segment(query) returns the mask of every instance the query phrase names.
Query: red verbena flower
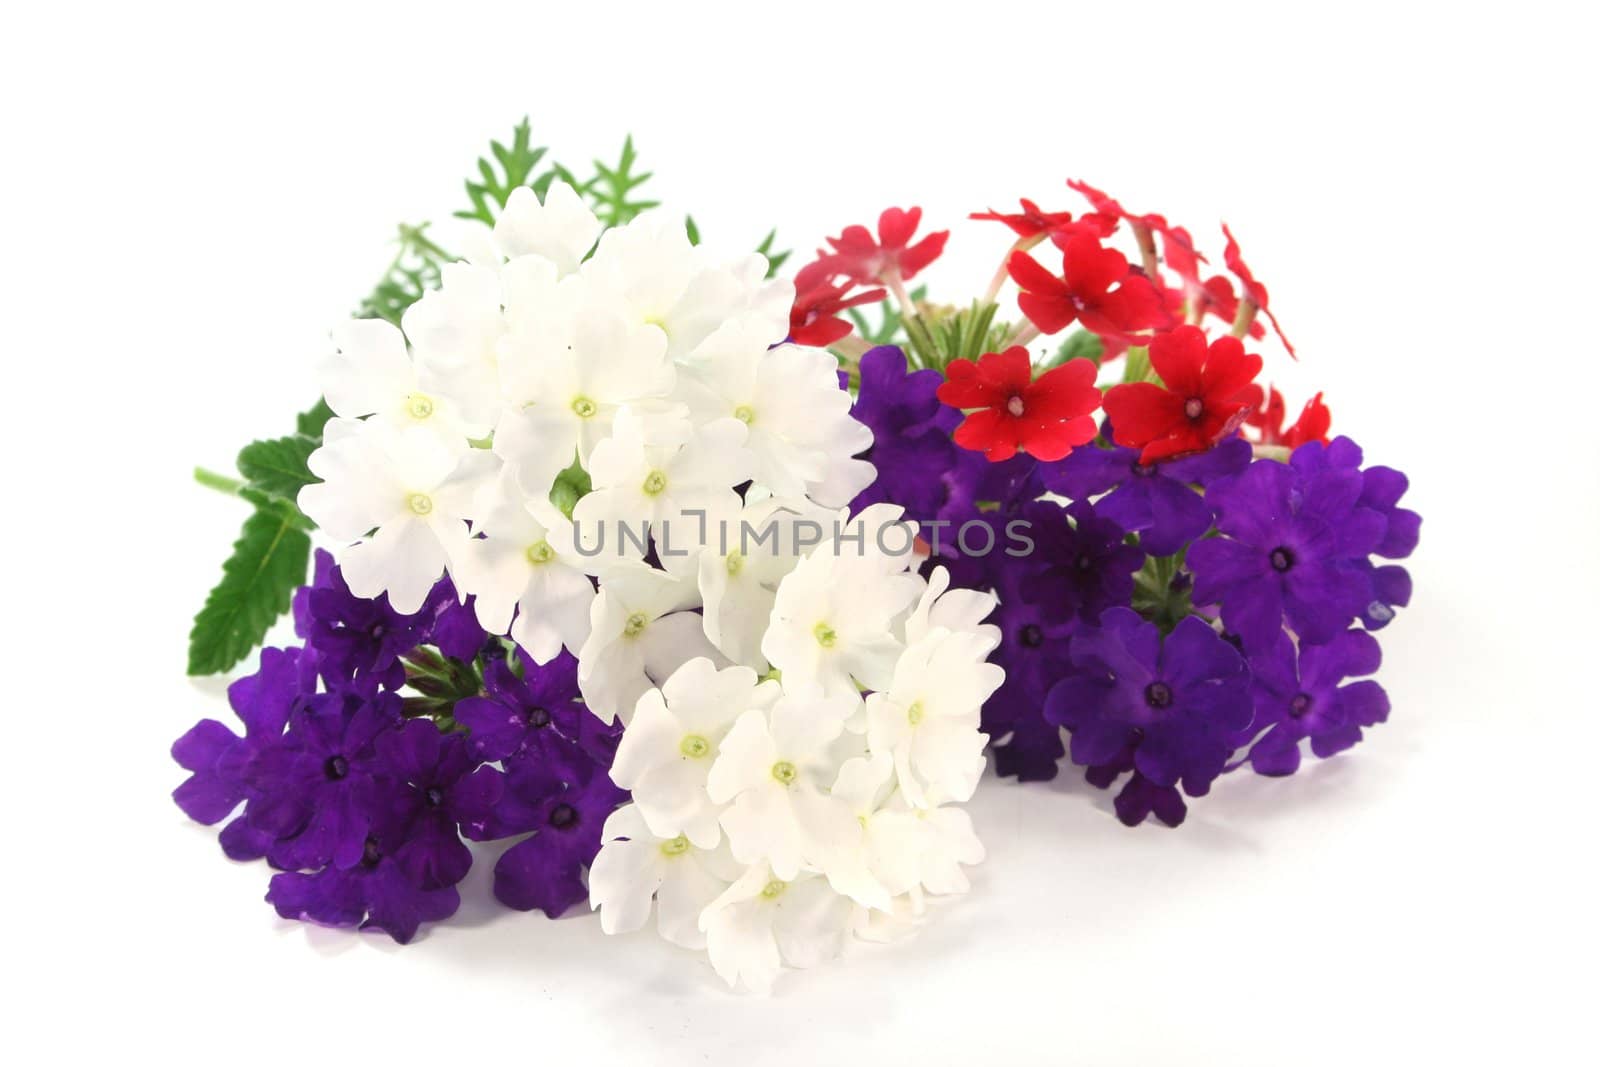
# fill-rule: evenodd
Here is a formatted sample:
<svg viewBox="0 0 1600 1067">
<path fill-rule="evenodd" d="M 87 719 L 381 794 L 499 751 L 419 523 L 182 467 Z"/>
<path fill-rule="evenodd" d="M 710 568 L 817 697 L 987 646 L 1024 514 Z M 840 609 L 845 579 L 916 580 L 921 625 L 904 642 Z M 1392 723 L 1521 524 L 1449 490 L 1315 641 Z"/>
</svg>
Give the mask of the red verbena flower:
<svg viewBox="0 0 1600 1067">
<path fill-rule="evenodd" d="M 947 370 L 947 380 L 937 388 L 938 399 L 951 407 L 973 410 L 954 432 L 955 443 L 997 462 L 1012 458 L 1021 450 L 1042 461 L 1058 460 L 1094 438 L 1098 429 L 1091 415 L 1100 406 L 1101 394 L 1095 383 L 1097 367 L 1088 359 L 1074 359 L 1034 379 L 1028 349 L 1015 345 L 1002 352 L 983 354 L 977 362 L 963 359 L 952 362 Z"/>
<path fill-rule="evenodd" d="M 1199 301 L 1202 306 L 1202 316 L 1211 314 L 1231 326 L 1237 317 L 1240 301 L 1229 278 L 1215 274 L 1190 294 L 1190 299 Z M 1265 325 L 1253 318 L 1248 328 L 1248 336 L 1258 340 L 1264 338 L 1266 333 Z"/>
<path fill-rule="evenodd" d="M 826 239 L 834 252 L 818 251 L 835 273 L 858 285 L 880 285 L 886 282 L 891 272 L 897 274 L 900 281 L 909 281 L 941 254 L 949 235 L 949 230 L 929 234 L 914 244 L 910 243 L 921 218 L 921 208 L 905 209 L 889 208 L 880 215 L 876 237 L 862 225 L 847 226 L 838 237 Z"/>
<path fill-rule="evenodd" d="M 1085 234 L 1098 237 L 1108 236 L 1114 228 L 1114 221 L 1097 215 L 1089 215 L 1075 222 L 1071 212 L 1045 212 L 1034 202 L 1025 198 L 1020 200 L 1021 212 L 1005 213 L 991 211 L 969 215 L 970 219 L 1002 222 L 1022 239 L 1028 239 L 1061 234 Z"/>
<path fill-rule="evenodd" d="M 790 339 L 794 344 L 823 347 L 848 335 L 853 326 L 838 314 L 851 307 L 881 301 L 886 293 L 880 287 L 850 294 L 850 286 L 834 283 L 834 271 L 825 259 L 808 265 L 795 274 L 796 297 L 790 313 Z"/>
<path fill-rule="evenodd" d="M 1264 396 L 1261 386 L 1252 383 L 1241 396 L 1254 409 L 1244 424 L 1256 432 L 1259 443 L 1284 446 L 1292 450 L 1313 440 L 1326 444 L 1331 426 L 1331 413 L 1323 401 L 1323 394 L 1319 392 L 1306 403 L 1295 423 L 1286 429 L 1282 426 L 1287 410 L 1281 392 L 1272 386 Z"/>
<path fill-rule="evenodd" d="M 1132 269 L 1122 253 L 1104 247 L 1092 237 L 1077 234 L 1063 243 L 1063 276 L 1058 278 L 1025 252 L 1014 252 L 1007 263 L 1010 276 L 1023 290 L 1018 299 L 1020 309 L 1041 332 L 1052 335 L 1076 321 L 1097 334 L 1126 339 L 1131 333 L 1168 324 L 1171 320 L 1160 293 L 1142 272 Z"/>
<path fill-rule="evenodd" d="M 1291 356 L 1297 358 L 1295 350 L 1284 334 L 1269 306 L 1268 292 L 1264 285 L 1257 280 L 1242 259 L 1238 245 L 1228 226 L 1224 223 L 1222 227 L 1226 240 L 1224 255 L 1225 265 L 1240 281 L 1245 296 L 1255 304 L 1267 317 L 1279 339 Z"/>
<path fill-rule="evenodd" d="M 1151 364 L 1166 386 L 1145 382 L 1118 385 L 1107 392 L 1104 404 L 1116 444 L 1141 449 L 1141 462 L 1146 464 L 1184 454 L 1203 451 L 1235 432 L 1251 411 L 1246 390 L 1263 365 L 1260 356 L 1245 353 L 1240 340 L 1225 336 L 1208 345 L 1204 333 L 1196 327 L 1186 324 L 1155 338 L 1148 347 Z"/>
</svg>

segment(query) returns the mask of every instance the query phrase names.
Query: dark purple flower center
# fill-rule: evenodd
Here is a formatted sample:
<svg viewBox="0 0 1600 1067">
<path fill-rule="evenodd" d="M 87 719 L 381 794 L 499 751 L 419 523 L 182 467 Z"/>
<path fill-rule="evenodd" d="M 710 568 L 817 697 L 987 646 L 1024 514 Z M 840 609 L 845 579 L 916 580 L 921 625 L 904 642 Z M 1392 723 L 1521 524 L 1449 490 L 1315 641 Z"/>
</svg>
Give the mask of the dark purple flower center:
<svg viewBox="0 0 1600 1067">
<path fill-rule="evenodd" d="M 526 717 L 528 726 L 537 729 L 547 727 L 552 720 L 548 710 L 538 705 L 529 710 Z"/>
<path fill-rule="evenodd" d="M 1152 477 L 1156 472 L 1156 467 L 1152 464 L 1146 464 L 1135 462 L 1131 469 L 1132 474 L 1139 477 Z"/>
<path fill-rule="evenodd" d="M 1043 636 L 1041 627 L 1037 624 L 1029 623 L 1022 628 L 1019 639 L 1022 645 L 1029 648 L 1039 647 L 1042 643 Z"/>
<path fill-rule="evenodd" d="M 431 808 L 437 808 L 443 805 L 445 799 L 443 791 L 437 787 L 429 787 L 423 792 L 424 800 L 427 806 Z"/>
<path fill-rule="evenodd" d="M 1094 560 L 1087 552 L 1081 552 L 1075 557 L 1074 564 L 1077 570 L 1081 572 L 1086 572 L 1092 569 L 1094 565 Z"/>
<path fill-rule="evenodd" d="M 574 807 L 565 803 L 556 805 L 551 811 L 548 820 L 550 826 L 558 830 L 568 829 L 578 821 L 578 813 Z"/>
<path fill-rule="evenodd" d="M 386 634 L 386 627 L 382 621 L 376 621 L 368 629 L 369 636 L 373 639 L 380 639 Z"/>
<path fill-rule="evenodd" d="M 368 868 L 375 867 L 382 858 L 382 854 L 375 839 L 369 836 L 364 843 L 361 861 L 362 865 Z"/>
<path fill-rule="evenodd" d="M 349 771 L 349 762 L 343 755 L 333 755 L 326 760 L 323 768 L 326 777 L 331 781 L 337 781 L 346 777 Z"/>
<path fill-rule="evenodd" d="M 1314 699 L 1308 694 L 1300 691 L 1289 702 L 1289 712 L 1290 716 L 1297 719 L 1305 715 L 1311 708 Z"/>
<path fill-rule="evenodd" d="M 1184 408 L 1184 413 L 1186 417 L 1192 420 L 1198 419 L 1203 415 L 1205 408 L 1205 404 L 1203 398 L 1197 397 L 1190 397 L 1185 401 Z"/>
<path fill-rule="evenodd" d="M 1155 709 L 1164 709 L 1172 705 L 1173 699 L 1173 692 L 1167 683 L 1160 681 L 1155 681 L 1146 686 L 1144 693 L 1144 698 L 1148 706 Z"/>
<path fill-rule="evenodd" d="M 1295 563 L 1295 558 L 1293 554 L 1287 547 L 1280 546 L 1273 549 L 1269 555 L 1270 564 L 1275 571 L 1282 573 L 1289 571 Z"/>
</svg>

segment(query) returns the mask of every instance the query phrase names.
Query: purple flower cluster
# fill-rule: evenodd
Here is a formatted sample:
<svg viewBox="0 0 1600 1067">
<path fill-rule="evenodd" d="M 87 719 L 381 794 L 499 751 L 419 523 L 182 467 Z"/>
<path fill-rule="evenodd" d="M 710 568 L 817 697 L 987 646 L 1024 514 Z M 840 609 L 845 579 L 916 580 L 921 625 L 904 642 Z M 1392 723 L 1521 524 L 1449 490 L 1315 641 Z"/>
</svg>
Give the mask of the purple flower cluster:
<svg viewBox="0 0 1600 1067">
<path fill-rule="evenodd" d="M 1320 758 L 1344 751 L 1389 714 L 1387 696 L 1371 676 L 1382 659 L 1374 636 L 1412 596 L 1409 574 L 1397 563 L 1416 548 L 1421 518 L 1400 505 L 1408 480 L 1390 467 L 1364 467 L 1361 450 L 1347 438 L 1303 444 L 1287 460 L 1254 457 L 1250 442 L 1233 435 L 1206 452 L 1145 465 L 1136 450 L 1113 445 L 1109 425 L 1095 441 L 1050 464 L 1021 455 L 996 465 L 946 439 L 960 414 L 936 403 L 937 372 L 908 372 L 898 349 L 878 348 L 864 355 L 856 415 L 874 429 L 878 478 L 855 506 L 884 500 L 904 506 L 910 519 L 986 523 L 998 534 L 1012 520 L 1025 520 L 1034 549 L 1020 557 L 996 551 L 968 556 L 948 538 L 927 564 L 948 566 L 956 585 L 994 591 L 1001 642 L 991 658 L 1006 670 L 1006 681 L 983 709 L 997 772 L 1026 780 L 1051 779 L 1066 755 L 1101 789 L 1121 783 L 1113 805 L 1124 823 L 1183 821 L 1188 797 L 1203 796 L 1221 774 L 1246 766 L 1263 775 L 1292 775 L 1300 766 L 1303 746 Z"/>
<path fill-rule="evenodd" d="M 314 582 L 296 595 L 293 617 L 304 647 L 262 650 L 258 671 L 230 685 L 229 703 L 243 726 L 242 736 L 216 720 L 201 720 L 173 745 L 173 758 L 192 775 L 173 792 L 176 803 L 191 818 L 208 825 L 228 820 L 219 837 L 224 853 L 234 860 L 264 859 L 279 872 L 271 878 L 266 899 L 286 918 L 383 930 L 402 944 L 414 938 L 420 924 L 447 918 L 459 908 L 458 886 L 474 860 L 467 842 L 519 837 L 496 863 L 495 894 L 507 906 L 557 915 L 586 895 L 582 873 L 597 851 L 603 820 L 625 797 L 607 775 L 619 732 L 600 723 L 579 701 L 575 660 L 566 653 L 542 667 L 479 628 L 472 609 L 442 580 L 416 615 L 400 615 L 383 599 L 354 597 L 326 552 L 317 554 Z"/>
</svg>

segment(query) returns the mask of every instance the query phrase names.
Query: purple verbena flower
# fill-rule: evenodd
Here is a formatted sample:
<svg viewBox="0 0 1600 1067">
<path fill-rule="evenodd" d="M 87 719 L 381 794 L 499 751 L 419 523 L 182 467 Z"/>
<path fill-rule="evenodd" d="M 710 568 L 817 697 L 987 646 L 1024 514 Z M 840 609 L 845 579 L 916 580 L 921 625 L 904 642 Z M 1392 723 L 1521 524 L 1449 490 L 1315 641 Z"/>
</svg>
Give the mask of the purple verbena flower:
<svg viewBox="0 0 1600 1067">
<path fill-rule="evenodd" d="M 1345 750 L 1362 740 L 1362 729 L 1386 720 L 1389 709 L 1388 697 L 1378 683 L 1369 679 L 1346 681 L 1376 672 L 1382 657 L 1377 641 L 1363 630 L 1346 630 L 1323 645 L 1302 644 L 1297 648 L 1287 635 L 1281 635 L 1270 651 L 1250 657 L 1255 716 L 1249 732 L 1256 737 L 1246 759 L 1257 773 L 1274 776 L 1294 774 L 1301 762 L 1301 742 L 1309 737 L 1312 752 L 1322 759 Z"/>
<path fill-rule="evenodd" d="M 1227 439 L 1207 452 L 1147 465 L 1139 462 L 1139 450 L 1120 447 L 1078 447 L 1060 462 L 1040 465 L 1044 488 L 1076 501 L 1095 497 L 1095 513 L 1118 524 L 1125 531 L 1138 534 L 1140 548 L 1151 556 L 1173 556 L 1188 543 L 1204 535 L 1212 526 L 1213 512 L 1197 490 L 1218 478 L 1242 471 L 1250 462 L 1251 446 L 1238 437 Z"/>
<path fill-rule="evenodd" d="M 1236 736 L 1248 726 L 1252 714 L 1247 667 L 1237 651 L 1199 618 L 1187 617 L 1163 640 L 1159 629 L 1126 607 L 1105 611 L 1097 626 L 1083 626 L 1072 639 L 1070 651 L 1075 671 L 1053 686 L 1046 700 L 1045 719 L 1071 731 L 1070 754 L 1074 763 L 1090 768 L 1089 781 L 1104 789 L 1123 770 L 1137 771 L 1128 799 L 1119 804 L 1119 817 L 1133 825 L 1153 810 L 1164 821 L 1178 813 L 1169 796 L 1154 795 L 1151 790 L 1181 788 L 1191 796 L 1202 796 L 1224 769 Z"/>
<path fill-rule="evenodd" d="M 440 921 L 456 913 L 461 898 L 453 886 L 423 890 L 409 879 L 398 862 L 374 834 L 365 841 L 358 862 L 349 868 L 329 867 L 313 872 L 288 872 L 275 875 L 270 881 L 267 899 L 282 917 L 333 926 L 357 926 L 382 930 L 402 945 L 412 940 L 422 922 Z"/>
<path fill-rule="evenodd" d="M 896 346 L 880 346 L 865 353 L 860 362 L 860 388 L 851 415 L 872 430 L 874 445 L 861 457 L 874 464 L 877 478 L 850 503 L 853 514 L 875 503 L 889 502 L 904 507 L 909 518 L 924 520 L 938 516 L 949 495 L 944 476 L 955 468 L 958 450 L 951 439 L 946 408 L 935 395 L 944 377 L 936 370 L 909 371 L 904 352 Z"/>
<path fill-rule="evenodd" d="M 1061 622 L 1073 617 L 1093 623 L 1108 609 L 1131 603 L 1135 575 L 1146 558 L 1140 548 L 1126 544 L 1121 526 L 1101 517 L 1092 503 L 1080 500 L 1064 508 L 1045 500 L 1023 506 L 1019 516 L 1029 524 L 1027 532 L 1034 544 L 1033 552 L 1022 561 L 1032 573 L 1022 592 L 1025 598 L 1042 606 L 1050 618 Z"/>
<path fill-rule="evenodd" d="M 313 584 L 297 591 L 293 601 L 296 632 L 317 657 L 319 670 L 330 688 L 349 685 L 365 693 L 398 689 L 405 684 L 405 669 L 399 658 L 428 639 L 432 618 L 427 610 L 406 616 L 391 609 L 387 594 L 373 600 L 352 594 L 329 553 L 318 549 L 315 558 Z"/>
<path fill-rule="evenodd" d="M 405 825 L 404 840 L 393 853 L 395 861 L 411 883 L 422 889 L 435 889 L 458 884 L 471 867 L 472 855 L 460 836 L 478 839 L 486 838 L 492 813 L 504 789 L 501 771 L 478 762 L 469 751 L 467 741 L 460 733 L 443 734 L 431 720 L 415 719 L 380 736 L 375 743 L 385 774 L 398 786 L 396 800 Z"/>
<path fill-rule="evenodd" d="M 1196 605 L 1220 604 L 1222 621 L 1253 652 L 1271 647 L 1285 623 L 1302 640 L 1319 644 L 1330 640 L 1373 603 L 1374 589 L 1368 557 L 1383 540 L 1388 525 L 1381 513 L 1360 504 L 1364 481 L 1359 470 L 1328 467 L 1308 472 L 1265 458 L 1236 475 L 1220 478 L 1207 489 L 1206 501 L 1215 511 L 1221 536 L 1200 541 L 1189 549 L 1186 561 L 1194 576 L 1193 600 Z"/>
</svg>

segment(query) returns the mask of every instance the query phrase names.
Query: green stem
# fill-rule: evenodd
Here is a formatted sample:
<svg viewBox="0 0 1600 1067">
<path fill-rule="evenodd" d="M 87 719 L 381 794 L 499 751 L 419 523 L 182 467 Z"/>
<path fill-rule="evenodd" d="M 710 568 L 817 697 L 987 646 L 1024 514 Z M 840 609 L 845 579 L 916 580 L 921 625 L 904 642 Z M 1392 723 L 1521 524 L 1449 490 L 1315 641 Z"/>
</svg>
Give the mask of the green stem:
<svg viewBox="0 0 1600 1067">
<path fill-rule="evenodd" d="M 192 475 L 197 483 L 210 489 L 230 495 L 237 495 L 248 484 L 243 481 L 214 472 L 202 467 L 196 467 Z"/>
</svg>

